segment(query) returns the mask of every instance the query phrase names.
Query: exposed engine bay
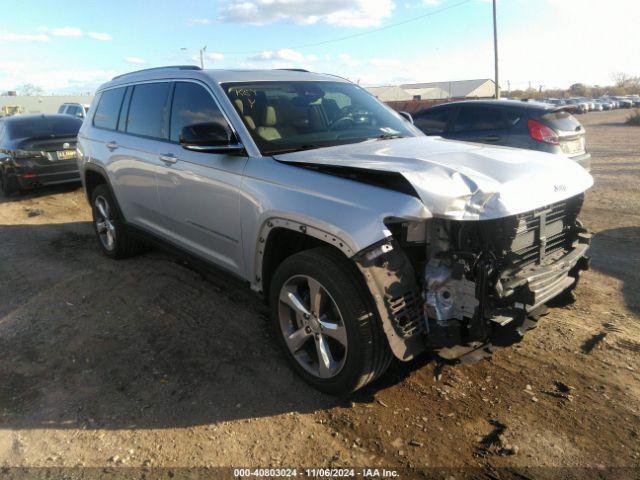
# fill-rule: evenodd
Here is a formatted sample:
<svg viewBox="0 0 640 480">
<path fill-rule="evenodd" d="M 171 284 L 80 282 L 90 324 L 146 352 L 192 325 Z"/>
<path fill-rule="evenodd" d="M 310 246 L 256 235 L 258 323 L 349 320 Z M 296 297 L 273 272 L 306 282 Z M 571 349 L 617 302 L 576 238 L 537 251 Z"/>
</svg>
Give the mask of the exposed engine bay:
<svg viewBox="0 0 640 480">
<path fill-rule="evenodd" d="M 535 326 L 537 317 L 546 312 L 546 303 L 560 296 L 569 298 L 576 285 L 581 271 L 588 268 L 587 250 L 591 238 L 577 219 L 584 198 L 581 194 L 536 210 L 496 219 L 476 221 L 464 221 L 434 218 L 421 222 L 387 222 L 391 237 L 363 253 L 356 261 L 365 273 L 370 287 L 375 286 L 379 294 L 375 296 L 393 326 L 398 342 L 404 342 L 404 350 L 390 338 L 391 346 L 396 356 L 409 359 L 417 353 L 417 337 L 421 339 L 421 348 L 433 350 L 444 359 L 472 360 L 490 353 L 493 347 L 512 344 L 520 340 L 526 330 Z"/>
</svg>

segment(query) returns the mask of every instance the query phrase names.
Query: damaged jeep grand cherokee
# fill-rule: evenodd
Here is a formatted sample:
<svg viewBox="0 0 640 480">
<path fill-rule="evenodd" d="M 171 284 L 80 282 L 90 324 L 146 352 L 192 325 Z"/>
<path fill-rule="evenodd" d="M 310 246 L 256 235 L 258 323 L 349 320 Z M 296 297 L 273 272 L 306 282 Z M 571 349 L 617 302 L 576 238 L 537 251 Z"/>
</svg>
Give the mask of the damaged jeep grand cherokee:
<svg viewBox="0 0 640 480">
<path fill-rule="evenodd" d="M 383 374 L 394 357 L 406 362 L 428 349 L 449 360 L 475 359 L 489 354 L 493 348 L 517 342 L 545 311 L 547 303 L 559 297 L 570 298 L 581 271 L 588 267 L 589 236 L 578 220 L 584 193 L 593 183 L 589 173 L 565 157 L 538 152 L 460 143 L 426 136 L 359 86 L 335 76 L 298 71 L 207 71 L 192 67 L 166 67 L 125 74 L 100 87 L 79 135 L 79 163 L 101 250 L 111 258 L 124 258 L 139 252 L 148 238 L 177 247 L 200 261 L 222 268 L 243 279 L 267 300 L 278 341 L 291 365 L 303 379 L 322 391 L 337 394 L 355 391 Z"/>
</svg>

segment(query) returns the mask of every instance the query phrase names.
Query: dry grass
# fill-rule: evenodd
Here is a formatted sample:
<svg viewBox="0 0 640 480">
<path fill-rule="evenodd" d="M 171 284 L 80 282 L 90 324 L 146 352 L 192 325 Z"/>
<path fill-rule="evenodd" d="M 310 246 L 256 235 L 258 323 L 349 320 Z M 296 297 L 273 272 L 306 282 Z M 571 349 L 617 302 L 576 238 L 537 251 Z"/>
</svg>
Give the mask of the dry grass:
<svg viewBox="0 0 640 480">
<path fill-rule="evenodd" d="M 626 123 L 627 125 L 640 126 L 640 109 L 637 109 L 627 118 Z"/>
</svg>

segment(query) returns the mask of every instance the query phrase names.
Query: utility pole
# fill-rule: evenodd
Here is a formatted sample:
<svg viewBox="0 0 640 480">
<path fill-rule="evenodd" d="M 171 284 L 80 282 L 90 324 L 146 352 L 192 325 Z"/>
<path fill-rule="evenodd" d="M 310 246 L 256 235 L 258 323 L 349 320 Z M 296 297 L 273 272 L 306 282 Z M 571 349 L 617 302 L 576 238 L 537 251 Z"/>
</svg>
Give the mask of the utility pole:
<svg viewBox="0 0 640 480">
<path fill-rule="evenodd" d="M 498 51 L 497 28 L 497 23 L 496 4 L 497 0 L 493 0 L 493 18 L 494 40 L 494 53 L 495 75 L 495 98 L 500 99 L 499 75 L 498 58 Z"/>
<path fill-rule="evenodd" d="M 207 46 L 202 47 L 199 52 L 200 54 L 200 65 L 203 70 L 204 68 L 204 52 L 206 51 L 207 47 Z"/>
</svg>

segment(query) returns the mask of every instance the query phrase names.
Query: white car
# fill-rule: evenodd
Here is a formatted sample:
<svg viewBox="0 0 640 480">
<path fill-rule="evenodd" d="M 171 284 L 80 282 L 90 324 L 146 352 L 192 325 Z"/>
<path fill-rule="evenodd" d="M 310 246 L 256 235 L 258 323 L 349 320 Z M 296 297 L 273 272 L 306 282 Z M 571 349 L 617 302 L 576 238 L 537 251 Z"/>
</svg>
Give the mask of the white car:
<svg viewBox="0 0 640 480">
<path fill-rule="evenodd" d="M 57 113 L 60 114 L 68 115 L 83 119 L 87 116 L 90 106 L 89 104 L 71 103 L 63 103 L 59 108 Z"/>
</svg>

